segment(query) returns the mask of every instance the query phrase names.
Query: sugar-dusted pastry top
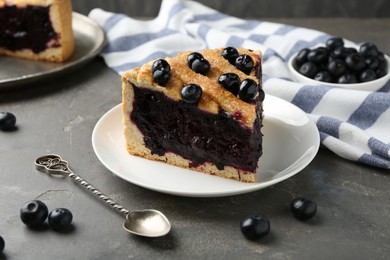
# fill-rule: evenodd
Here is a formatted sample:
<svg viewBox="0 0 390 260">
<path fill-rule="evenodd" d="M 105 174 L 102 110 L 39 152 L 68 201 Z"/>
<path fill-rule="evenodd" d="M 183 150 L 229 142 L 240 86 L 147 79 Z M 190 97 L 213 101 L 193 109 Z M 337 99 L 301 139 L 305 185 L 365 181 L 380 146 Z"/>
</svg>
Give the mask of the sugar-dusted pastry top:
<svg viewBox="0 0 390 260">
<path fill-rule="evenodd" d="M 125 73 L 122 78 L 123 81 L 128 81 L 134 85 L 141 88 L 149 88 L 166 93 L 164 94 L 175 100 L 182 100 L 181 91 L 186 84 L 196 84 L 202 88 L 202 96 L 197 104 L 198 108 L 211 113 L 217 114 L 222 109 L 234 117 L 243 124 L 251 128 L 256 117 L 256 106 L 254 102 L 248 102 L 244 101 L 224 88 L 217 82 L 220 76 L 227 73 L 233 73 L 239 76 L 240 81 L 247 79 L 251 79 L 257 83 L 261 91 L 261 67 L 261 53 L 258 51 L 253 51 L 242 48 L 237 49 L 239 55 L 247 55 L 251 57 L 254 63 L 253 67 L 248 74 L 245 73 L 232 64 L 225 58 L 221 54 L 225 48 L 220 48 L 216 49 L 210 49 L 199 51 L 210 64 L 210 68 L 207 73 L 202 74 L 196 72 L 189 67 L 188 57 L 193 51 L 183 52 L 172 58 L 165 58 L 170 67 L 170 77 L 167 83 L 162 86 L 155 81 L 152 74 L 152 66 L 155 61 L 149 62 L 140 67 L 134 69 Z"/>
</svg>

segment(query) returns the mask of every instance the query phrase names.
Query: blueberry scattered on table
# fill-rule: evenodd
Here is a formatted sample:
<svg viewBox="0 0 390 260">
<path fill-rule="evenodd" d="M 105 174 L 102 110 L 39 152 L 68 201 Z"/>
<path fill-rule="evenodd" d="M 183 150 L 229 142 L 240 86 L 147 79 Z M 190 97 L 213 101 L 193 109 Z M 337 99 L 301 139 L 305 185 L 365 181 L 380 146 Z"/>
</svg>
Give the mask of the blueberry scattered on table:
<svg viewBox="0 0 390 260">
<path fill-rule="evenodd" d="M 306 220 L 311 218 L 315 216 L 317 210 L 317 206 L 315 202 L 309 199 L 301 197 L 300 197 L 293 199 L 290 205 L 290 208 L 295 218 L 299 219 L 300 220 Z"/>
<path fill-rule="evenodd" d="M 43 224 L 46 219 L 48 215 L 48 209 L 46 205 L 41 201 L 39 200 L 32 200 L 23 204 L 20 210 L 20 217 L 23 223 L 28 226 L 31 227 L 35 227 Z"/>
<path fill-rule="evenodd" d="M 301 49 L 294 58 L 294 65 L 299 73 L 305 76 L 318 81 L 333 83 L 341 83 L 346 84 L 366 82 L 381 78 L 387 74 L 388 65 L 385 56 L 378 48 L 375 44 L 368 42 L 363 43 L 358 49 L 344 46 L 344 42 L 342 38 L 338 37 L 332 37 L 327 40 L 324 47 L 319 47 L 311 49 L 307 48 Z"/>
<path fill-rule="evenodd" d="M 65 208 L 56 208 L 49 213 L 48 218 L 48 222 L 50 227 L 54 230 L 63 230 L 67 228 L 71 225 L 73 218 L 71 211 Z"/>
<path fill-rule="evenodd" d="M 260 215 L 252 214 L 242 219 L 240 225 L 241 231 L 246 238 L 250 240 L 257 240 L 267 235 L 270 231 L 270 223 L 267 217 Z"/>
<path fill-rule="evenodd" d="M 0 129 L 4 131 L 10 131 L 16 129 L 16 119 L 15 115 L 9 112 L 0 112 Z"/>
<path fill-rule="evenodd" d="M 4 250 L 5 246 L 5 242 L 2 236 L 0 236 L 0 256 Z"/>
</svg>

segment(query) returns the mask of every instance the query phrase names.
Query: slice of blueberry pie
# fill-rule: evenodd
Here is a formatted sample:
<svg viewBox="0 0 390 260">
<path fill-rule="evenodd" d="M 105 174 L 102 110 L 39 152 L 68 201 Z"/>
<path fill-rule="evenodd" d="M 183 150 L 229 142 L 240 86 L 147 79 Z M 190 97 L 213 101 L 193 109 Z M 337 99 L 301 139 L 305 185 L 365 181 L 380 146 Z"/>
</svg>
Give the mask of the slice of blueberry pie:
<svg viewBox="0 0 390 260">
<path fill-rule="evenodd" d="M 28 59 L 49 61 L 62 62 L 69 58 L 74 50 L 74 39 L 72 27 L 72 7 L 71 0 L 0 0 L 0 54 Z"/>
<path fill-rule="evenodd" d="M 127 149 L 131 154 L 218 176 L 245 182 L 255 182 L 259 158 L 262 154 L 262 103 L 264 99 L 264 94 L 261 83 L 261 52 L 241 48 L 237 49 L 229 47 L 197 52 L 184 52 L 175 57 L 155 60 L 125 73 L 122 78 L 123 84 L 123 115 L 124 131 Z"/>
</svg>

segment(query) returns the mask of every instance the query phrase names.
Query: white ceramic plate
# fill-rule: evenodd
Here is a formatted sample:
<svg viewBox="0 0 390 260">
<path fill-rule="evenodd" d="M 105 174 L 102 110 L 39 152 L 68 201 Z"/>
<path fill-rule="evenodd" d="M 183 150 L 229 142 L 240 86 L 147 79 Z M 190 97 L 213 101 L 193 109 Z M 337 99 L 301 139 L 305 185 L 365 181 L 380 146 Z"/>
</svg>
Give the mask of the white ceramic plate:
<svg viewBox="0 0 390 260">
<path fill-rule="evenodd" d="M 315 125 L 302 110 L 281 99 L 267 95 L 264 104 L 265 117 L 263 131 L 264 136 L 263 143 L 263 155 L 259 161 L 259 167 L 257 173 L 257 183 L 243 183 L 173 166 L 160 162 L 145 159 L 130 155 L 125 148 L 125 142 L 123 134 L 121 105 L 116 106 L 105 114 L 97 123 L 92 134 L 92 140 L 93 148 L 98 158 L 108 169 L 121 178 L 132 183 L 152 190 L 175 195 L 198 197 L 213 197 L 240 194 L 258 190 L 280 182 L 296 174 L 309 164 L 315 156 L 319 148 L 319 133 Z"/>
<path fill-rule="evenodd" d="M 34 83 L 39 80 L 46 79 L 77 68 L 80 66 L 85 64 L 98 54 L 101 51 L 105 44 L 106 40 L 104 32 L 100 26 L 92 20 L 85 16 L 74 12 L 72 16 L 72 24 L 75 41 L 75 51 L 69 59 L 63 63 L 36 61 L 3 56 L 0 57 L 0 90 L 7 89 L 29 84 Z"/>
</svg>

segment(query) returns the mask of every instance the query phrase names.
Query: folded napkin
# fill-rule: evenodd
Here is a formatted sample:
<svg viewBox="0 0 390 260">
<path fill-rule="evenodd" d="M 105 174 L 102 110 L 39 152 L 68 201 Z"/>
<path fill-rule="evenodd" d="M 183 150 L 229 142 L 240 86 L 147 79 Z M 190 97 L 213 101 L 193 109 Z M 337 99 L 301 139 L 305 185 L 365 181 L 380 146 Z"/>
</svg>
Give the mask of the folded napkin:
<svg viewBox="0 0 390 260">
<path fill-rule="evenodd" d="M 92 10 L 89 16 L 104 28 L 108 39 L 108 44 L 101 54 L 108 66 L 120 75 L 125 71 L 141 65 L 153 59 L 173 56 L 182 51 L 224 47 L 229 46 L 261 50 L 263 54 L 263 86 L 266 93 L 283 99 L 301 108 L 316 124 L 320 132 L 321 144 L 343 158 L 374 166 L 390 169 L 390 82 L 377 92 L 351 90 L 305 85 L 291 81 L 286 62 L 295 52 L 305 47 L 312 47 L 318 43 L 322 43 L 331 36 L 322 32 L 288 25 L 263 21 L 243 20 L 223 14 L 194 1 L 182 0 L 163 0 L 158 16 L 152 20 L 137 20 L 121 14 L 110 13 L 99 9 Z"/>
</svg>

